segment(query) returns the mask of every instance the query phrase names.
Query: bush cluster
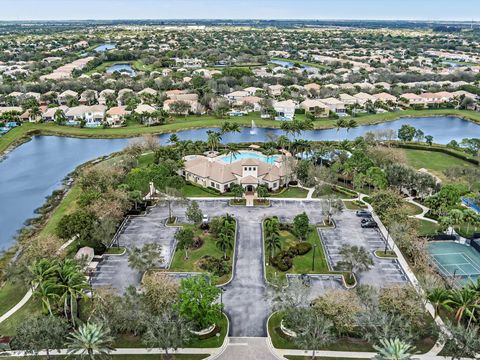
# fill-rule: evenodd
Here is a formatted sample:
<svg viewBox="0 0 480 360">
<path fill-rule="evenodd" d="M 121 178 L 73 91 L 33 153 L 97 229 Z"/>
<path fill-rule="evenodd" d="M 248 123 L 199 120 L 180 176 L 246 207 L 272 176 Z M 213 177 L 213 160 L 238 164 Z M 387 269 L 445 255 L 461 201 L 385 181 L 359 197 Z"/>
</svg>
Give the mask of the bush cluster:
<svg viewBox="0 0 480 360">
<path fill-rule="evenodd" d="M 312 249 L 312 245 L 307 242 L 300 242 L 284 250 L 278 252 L 270 261 L 272 265 L 276 268 L 281 271 L 288 271 L 292 267 L 293 263 L 293 258 L 296 256 L 301 256 L 306 254 Z"/>
<path fill-rule="evenodd" d="M 214 275 L 220 277 L 227 274 L 231 272 L 231 267 L 228 262 L 221 258 L 217 258 L 209 255 L 205 255 L 199 262 L 199 267 L 203 270 L 209 272 Z"/>
</svg>

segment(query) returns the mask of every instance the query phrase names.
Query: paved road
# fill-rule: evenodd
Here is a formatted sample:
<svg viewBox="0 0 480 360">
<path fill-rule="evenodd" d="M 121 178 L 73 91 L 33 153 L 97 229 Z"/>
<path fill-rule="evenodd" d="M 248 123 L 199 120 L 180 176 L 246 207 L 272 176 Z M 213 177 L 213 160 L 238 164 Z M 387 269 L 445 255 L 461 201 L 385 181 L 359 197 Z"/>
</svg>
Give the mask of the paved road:
<svg viewBox="0 0 480 360">
<path fill-rule="evenodd" d="M 276 360 L 280 358 L 275 356 L 274 356 L 267 345 L 267 338 L 254 338 L 250 337 L 246 338 L 242 337 L 232 337 L 229 339 L 229 343 L 225 351 L 216 359 L 225 360 L 245 360 L 249 359 L 262 360 Z"/>
<path fill-rule="evenodd" d="M 230 336 L 248 336 L 253 337 L 266 336 L 265 323 L 270 312 L 270 305 L 266 298 L 266 287 L 264 279 L 261 225 L 259 219 L 253 218 L 248 219 L 241 217 L 238 221 L 239 232 L 238 231 L 234 277 L 231 283 L 225 287 L 223 298 L 225 306 L 225 310 L 231 320 Z"/>
</svg>

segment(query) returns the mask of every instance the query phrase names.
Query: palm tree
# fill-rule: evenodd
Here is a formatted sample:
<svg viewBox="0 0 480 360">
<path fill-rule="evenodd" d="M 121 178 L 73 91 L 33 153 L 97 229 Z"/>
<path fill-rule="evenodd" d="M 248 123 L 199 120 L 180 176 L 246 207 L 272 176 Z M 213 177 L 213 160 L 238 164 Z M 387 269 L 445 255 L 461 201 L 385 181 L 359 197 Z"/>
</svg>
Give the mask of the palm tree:
<svg viewBox="0 0 480 360">
<path fill-rule="evenodd" d="M 458 325 L 465 314 L 473 316 L 475 308 L 478 308 L 477 299 L 477 294 L 471 289 L 465 286 L 464 288 L 452 290 L 450 293 L 450 298 L 446 303 L 456 309 L 455 315 L 455 319 Z"/>
<path fill-rule="evenodd" d="M 40 284 L 53 277 L 58 269 L 58 264 L 56 261 L 47 259 L 41 259 L 34 262 L 29 268 L 29 270 L 33 277 L 31 281 L 32 287 L 34 288 Z"/>
<path fill-rule="evenodd" d="M 284 150 L 288 148 L 290 144 L 290 141 L 288 137 L 284 135 L 282 135 L 277 138 L 277 144 L 280 148 Z"/>
<path fill-rule="evenodd" d="M 346 126 L 346 120 L 342 118 L 338 119 L 335 123 L 335 125 L 337 129 L 337 133 L 339 132 L 340 128 L 345 128 Z"/>
<path fill-rule="evenodd" d="M 348 133 L 350 129 L 355 128 L 359 125 L 358 124 L 355 119 L 351 119 L 347 121 L 345 121 L 345 127 L 347 130 Z"/>
<path fill-rule="evenodd" d="M 233 158 L 237 158 L 235 157 L 240 154 L 239 147 L 238 145 L 234 143 L 231 143 L 227 145 L 227 149 L 229 154 L 230 154 L 230 163 L 234 162 L 233 161 Z"/>
<path fill-rule="evenodd" d="M 338 262 L 337 266 L 340 270 L 344 270 L 348 271 L 352 274 L 357 274 L 360 272 L 367 271 L 373 265 L 373 261 L 370 255 L 364 247 L 352 246 L 348 245 L 344 245 L 339 249 L 339 254 L 342 258 L 342 261 Z"/>
<path fill-rule="evenodd" d="M 224 258 L 226 261 L 227 257 L 227 252 L 228 250 L 232 250 L 233 248 L 232 236 L 226 232 L 221 232 L 223 233 L 220 233 L 218 238 L 216 242 L 216 246 L 224 253 Z"/>
<path fill-rule="evenodd" d="M 282 246 L 281 245 L 281 239 L 278 233 L 273 233 L 266 237 L 265 243 L 266 242 L 267 251 L 270 253 L 270 258 L 273 258 L 275 250 L 281 250 Z"/>
<path fill-rule="evenodd" d="M 464 214 L 462 210 L 458 209 L 451 209 L 453 210 L 449 211 L 449 217 L 451 218 L 453 227 L 454 226 L 457 225 L 459 225 L 463 222 L 464 216 Z"/>
<path fill-rule="evenodd" d="M 115 339 L 110 336 L 110 331 L 101 324 L 91 323 L 87 323 L 82 325 L 69 336 L 68 341 L 69 354 L 74 354 L 94 360 L 98 354 L 98 358 L 107 358 L 109 353 L 113 350 L 111 345 Z"/>
<path fill-rule="evenodd" d="M 57 124 L 62 124 L 66 121 L 66 117 L 64 111 L 60 108 L 56 110 L 54 114 L 54 119 Z"/>
<path fill-rule="evenodd" d="M 434 317 L 436 318 L 438 314 L 440 307 L 444 306 L 444 307 L 448 306 L 447 304 L 449 297 L 449 292 L 446 290 L 442 288 L 435 288 L 428 291 L 427 292 L 427 299 L 433 305 L 434 309 Z"/>
<path fill-rule="evenodd" d="M 378 354 L 374 359 L 381 360 L 407 360 L 411 359 L 412 355 L 410 352 L 414 350 L 414 347 L 407 343 L 396 338 L 394 339 L 386 339 L 380 340 L 381 346 L 374 346 L 375 350 L 377 350 Z"/>
<path fill-rule="evenodd" d="M 169 143 L 176 145 L 178 144 L 179 140 L 178 136 L 176 135 L 178 134 L 171 134 L 169 138 Z"/>
<path fill-rule="evenodd" d="M 475 223 L 475 221 L 478 215 L 477 214 L 473 209 L 469 208 L 468 208 L 463 211 L 463 219 L 464 221 L 467 225 L 467 233 L 468 235 L 471 224 Z"/>
<path fill-rule="evenodd" d="M 90 286 L 85 276 L 79 268 L 77 263 L 71 259 L 67 259 L 58 267 L 58 284 L 61 293 L 60 298 L 63 302 L 65 315 L 68 321 L 68 310 L 70 310 L 70 314 L 73 326 L 75 323 L 75 311 L 78 311 L 78 303 L 77 301 L 79 297 L 86 297 L 85 291 L 89 289 Z"/>
<path fill-rule="evenodd" d="M 41 282 L 36 288 L 33 294 L 34 297 L 41 297 L 43 311 L 46 313 L 48 312 L 52 317 L 53 315 L 51 307 L 51 301 L 59 298 L 58 291 L 59 287 L 57 283 L 52 279 L 48 279 L 48 280 Z"/>
<path fill-rule="evenodd" d="M 220 145 L 221 139 L 221 134 L 217 132 L 210 130 L 208 131 L 207 132 L 208 137 L 207 142 L 207 144 L 211 149 L 212 152 L 217 149 Z"/>
</svg>

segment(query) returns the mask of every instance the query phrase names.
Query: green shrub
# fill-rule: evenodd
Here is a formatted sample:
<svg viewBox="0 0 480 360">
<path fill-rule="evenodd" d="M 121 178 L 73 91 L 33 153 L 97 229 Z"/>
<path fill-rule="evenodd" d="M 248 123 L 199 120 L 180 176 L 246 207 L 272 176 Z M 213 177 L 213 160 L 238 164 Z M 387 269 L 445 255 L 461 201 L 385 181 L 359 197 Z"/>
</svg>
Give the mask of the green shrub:
<svg viewBox="0 0 480 360">
<path fill-rule="evenodd" d="M 199 262 L 199 267 L 203 270 L 211 273 L 216 276 L 220 277 L 227 274 L 231 272 L 231 266 L 226 261 L 221 258 L 217 258 L 209 255 L 205 255 Z"/>
<path fill-rule="evenodd" d="M 306 242 L 301 242 L 297 244 L 293 247 L 296 249 L 298 255 L 301 255 L 299 256 L 306 254 L 312 249 L 312 245 L 310 243 Z"/>
</svg>

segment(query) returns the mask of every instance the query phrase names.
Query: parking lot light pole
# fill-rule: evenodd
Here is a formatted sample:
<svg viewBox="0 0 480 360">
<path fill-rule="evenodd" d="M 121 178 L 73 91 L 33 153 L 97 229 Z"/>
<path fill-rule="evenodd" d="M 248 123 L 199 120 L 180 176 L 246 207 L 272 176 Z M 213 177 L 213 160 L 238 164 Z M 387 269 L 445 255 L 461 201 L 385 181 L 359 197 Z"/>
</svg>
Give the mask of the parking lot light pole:
<svg viewBox="0 0 480 360">
<path fill-rule="evenodd" d="M 317 246 L 318 245 L 314 244 L 313 247 L 312 265 L 312 271 L 314 271 L 315 263 L 315 250 Z"/>
</svg>

